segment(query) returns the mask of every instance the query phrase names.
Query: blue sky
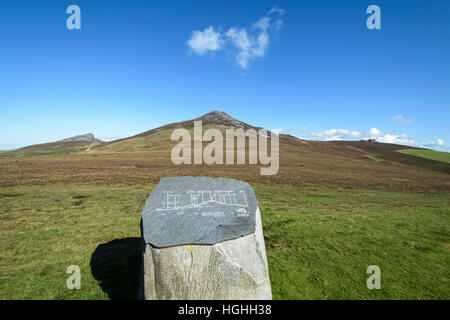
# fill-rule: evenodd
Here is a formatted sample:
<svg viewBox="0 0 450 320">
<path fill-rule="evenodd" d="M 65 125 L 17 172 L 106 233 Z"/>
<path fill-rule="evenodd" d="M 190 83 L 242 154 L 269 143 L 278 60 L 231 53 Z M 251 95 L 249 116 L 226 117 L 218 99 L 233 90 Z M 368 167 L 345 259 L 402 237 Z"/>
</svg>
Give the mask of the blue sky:
<svg viewBox="0 0 450 320">
<path fill-rule="evenodd" d="M 449 151 L 450 89 L 450 2 L 446 0 L 346 1 L 167 1 L 1 0 L 0 5 L 0 149 L 9 149 L 31 144 L 51 141 L 89 132 L 106 140 L 133 135 L 167 123 L 194 118 L 217 108 L 242 121 L 309 139 L 360 139 L 374 137 L 381 141 L 418 145 Z M 76 3 L 81 9 L 81 30 L 69 30 L 66 26 L 66 7 Z M 366 26 L 366 8 L 373 3 L 381 8 L 381 30 L 369 30 Z"/>
</svg>

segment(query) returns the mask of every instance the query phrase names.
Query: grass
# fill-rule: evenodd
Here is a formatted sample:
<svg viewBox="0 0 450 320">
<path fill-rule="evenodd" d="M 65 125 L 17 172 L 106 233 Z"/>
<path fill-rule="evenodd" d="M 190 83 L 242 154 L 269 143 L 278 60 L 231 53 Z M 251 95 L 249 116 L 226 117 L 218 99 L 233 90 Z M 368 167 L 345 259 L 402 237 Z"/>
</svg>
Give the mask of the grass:
<svg viewBox="0 0 450 320">
<path fill-rule="evenodd" d="M 376 157 L 372 155 L 365 155 L 369 158 L 372 159 L 375 163 L 379 163 L 384 161 L 384 159 Z"/>
<path fill-rule="evenodd" d="M 407 192 L 357 190 L 338 188 L 253 184 L 261 210 L 273 295 L 274 299 L 450 299 L 450 198 L 448 193 L 427 194 Z M 153 187 L 115 186 L 31 186 L 0 188 L 0 299 L 136 299 L 139 268 L 139 221 L 144 204 Z M 381 290 L 368 290 L 366 286 L 366 267 L 376 264 L 382 271 Z M 81 267 L 81 290 L 67 290 L 66 285 L 66 268 L 72 264 Z"/>
<path fill-rule="evenodd" d="M 70 146 L 70 147 L 50 149 L 27 150 L 27 149 L 8 150 L 0 153 L 0 157 L 7 158 L 12 158 L 28 156 L 32 156 L 53 155 L 60 155 L 80 152 L 86 150 L 89 146 Z"/>
<path fill-rule="evenodd" d="M 73 154 L 75 153 L 86 152 L 99 143 L 91 143 L 80 141 L 58 141 L 56 142 L 46 143 L 34 145 L 29 146 L 17 149 L 0 151 L 0 158 L 10 158 L 33 157 L 39 156 L 58 155 Z"/>
<path fill-rule="evenodd" d="M 373 160 L 375 163 L 379 163 L 384 161 L 384 159 L 382 158 L 377 157 L 371 154 L 367 153 L 363 150 L 352 146 L 346 146 L 350 149 L 363 153 L 364 156 L 368 158 Z"/>
<path fill-rule="evenodd" d="M 71 187 L 23 187 L 0 191 L 0 227 L 2 231 L 0 245 L 0 299 L 108 299 L 108 293 L 102 290 L 102 282 L 107 281 L 112 276 L 116 277 L 115 287 L 123 288 L 121 298 L 136 298 L 135 293 L 130 291 L 127 263 L 131 268 L 138 257 L 135 249 L 123 256 L 111 255 L 105 259 L 100 257 L 106 270 L 95 271 L 91 266 L 99 245 L 117 239 L 139 236 L 139 217 L 146 197 L 151 189 L 147 188 Z M 77 265 L 81 268 L 82 290 L 67 290 L 65 283 L 67 277 L 66 270 L 69 265 Z M 104 255 L 104 250 L 100 250 L 100 256 Z M 125 279 L 125 284 L 120 282 Z"/>
<path fill-rule="evenodd" d="M 402 150 L 398 150 L 398 152 L 411 155 L 418 157 L 437 161 L 445 163 L 450 164 L 450 153 L 431 150 L 409 149 L 404 149 Z"/>
<path fill-rule="evenodd" d="M 282 186 L 276 188 L 260 186 L 257 193 L 264 221 L 264 226 L 273 294 L 278 299 L 448 299 L 450 295 L 449 269 L 450 259 L 450 203 L 448 195 L 433 195 L 403 192 L 390 192 L 321 188 L 294 188 Z M 370 265 L 378 265 L 382 272 L 382 290 L 368 290 L 365 283 L 367 279 L 366 268 Z"/>
</svg>

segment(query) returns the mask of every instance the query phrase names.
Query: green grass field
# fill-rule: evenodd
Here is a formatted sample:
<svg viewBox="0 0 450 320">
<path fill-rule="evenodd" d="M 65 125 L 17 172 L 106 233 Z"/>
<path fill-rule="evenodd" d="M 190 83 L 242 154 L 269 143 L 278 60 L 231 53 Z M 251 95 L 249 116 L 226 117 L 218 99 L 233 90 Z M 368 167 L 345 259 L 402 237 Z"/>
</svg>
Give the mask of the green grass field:
<svg viewBox="0 0 450 320">
<path fill-rule="evenodd" d="M 405 149 L 401 150 L 398 150 L 398 152 L 411 155 L 418 157 L 424 158 L 441 162 L 446 163 L 450 163 L 450 153 L 431 150 L 410 149 Z"/>
<path fill-rule="evenodd" d="M 322 187 L 297 187 L 278 185 L 253 185 L 261 208 L 272 289 L 274 299 L 450 299 L 450 194 L 427 194 L 404 192 L 337 189 Z M 5 188 L 0 190 L 0 299 L 135 299 L 137 295 L 137 283 L 140 264 L 139 249 L 139 222 L 142 208 L 153 187 L 38 186 Z M 81 290 L 66 289 L 66 268 L 72 264 L 81 267 Z M 369 265 L 378 265 L 381 269 L 381 290 L 369 290 L 366 286 L 366 270 Z"/>
<path fill-rule="evenodd" d="M 74 153 L 80 152 L 86 150 L 89 146 L 69 146 L 71 147 L 59 148 L 54 148 L 34 150 L 25 150 L 21 149 L 13 150 L 9 150 L 0 152 L 0 158 L 13 158 L 27 156 L 34 156 L 51 155 L 53 154 L 58 155 Z"/>
</svg>

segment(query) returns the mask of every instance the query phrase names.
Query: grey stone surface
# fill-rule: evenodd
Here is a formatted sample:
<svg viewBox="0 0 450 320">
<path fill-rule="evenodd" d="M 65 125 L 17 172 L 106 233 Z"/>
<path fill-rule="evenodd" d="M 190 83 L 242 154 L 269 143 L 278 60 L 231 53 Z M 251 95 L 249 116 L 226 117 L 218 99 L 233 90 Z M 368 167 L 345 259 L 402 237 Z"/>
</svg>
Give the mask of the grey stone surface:
<svg viewBox="0 0 450 320">
<path fill-rule="evenodd" d="M 157 248 L 143 241 L 143 258 L 140 282 L 140 298 L 149 300 L 160 299 L 220 299 L 224 300 L 233 299 L 243 300 L 248 299 L 256 300 L 272 298 L 262 227 L 261 217 L 258 207 L 255 214 L 256 221 L 255 232 L 240 238 L 225 241 L 212 245 L 183 245 L 165 248 Z"/>
<path fill-rule="evenodd" d="M 250 127 L 247 124 L 234 118 L 227 114 L 227 113 L 215 110 L 215 111 L 210 112 L 194 120 L 210 121 L 218 123 L 220 123 L 228 128 L 241 128 Z"/>
<path fill-rule="evenodd" d="M 142 214 L 143 236 L 145 242 L 160 248 L 188 244 L 204 244 L 211 245 L 223 241 L 233 239 L 254 233 L 255 229 L 255 214 L 257 207 L 257 202 L 253 190 L 249 184 L 237 180 L 225 178 L 193 177 L 170 177 L 162 179 L 148 198 Z"/>
<path fill-rule="evenodd" d="M 91 143 L 98 142 L 102 142 L 101 140 L 96 138 L 92 133 L 86 133 L 88 134 L 79 135 L 64 139 L 60 140 L 62 142 L 69 142 L 73 141 L 84 142 L 93 142 Z"/>
</svg>

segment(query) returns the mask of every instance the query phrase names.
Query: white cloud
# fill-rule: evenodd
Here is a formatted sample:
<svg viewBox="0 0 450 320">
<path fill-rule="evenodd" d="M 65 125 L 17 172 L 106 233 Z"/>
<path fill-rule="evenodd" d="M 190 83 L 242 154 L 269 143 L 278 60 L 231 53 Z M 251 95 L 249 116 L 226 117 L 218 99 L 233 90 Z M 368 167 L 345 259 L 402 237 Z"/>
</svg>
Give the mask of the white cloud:
<svg viewBox="0 0 450 320">
<path fill-rule="evenodd" d="M 221 49 L 223 42 L 222 36 L 221 36 L 220 32 L 215 32 L 213 26 L 206 28 L 202 31 L 194 31 L 191 36 L 191 38 L 186 42 L 192 51 L 199 55 L 202 55 L 209 51 L 216 51 Z"/>
<path fill-rule="evenodd" d="M 242 69 L 247 69 L 251 61 L 264 56 L 268 49 L 270 42 L 270 33 L 273 31 L 279 31 L 284 22 L 278 18 L 275 22 L 271 22 L 274 15 L 282 15 L 285 11 L 275 6 L 263 17 L 253 24 L 248 31 L 247 28 L 231 27 L 222 35 L 219 31 L 215 32 L 213 27 L 211 26 L 203 31 L 193 31 L 191 38 L 186 42 L 194 53 L 202 55 L 210 51 L 217 51 L 223 49 L 228 46 L 229 49 L 235 52 L 235 60 L 238 66 Z"/>
<path fill-rule="evenodd" d="M 267 16 L 265 16 L 253 24 L 253 27 L 257 29 L 261 29 L 263 31 L 267 31 L 267 30 L 270 26 L 270 18 Z"/>
<path fill-rule="evenodd" d="M 356 138 L 364 140 L 373 139 L 379 142 L 385 143 L 405 145 L 417 147 L 430 148 L 446 151 L 450 150 L 450 145 L 445 143 L 445 141 L 441 138 L 424 143 L 413 140 L 406 133 L 398 134 L 385 134 L 376 128 L 372 128 L 364 134 L 357 130 L 339 129 L 332 129 L 320 132 L 313 133 L 310 137 L 314 140 L 323 140 L 327 141 L 336 140 L 353 140 Z"/>
<path fill-rule="evenodd" d="M 371 137 L 376 137 L 381 135 L 382 134 L 381 131 L 376 128 L 371 128 L 368 133 L 368 135 L 373 136 Z"/>
<path fill-rule="evenodd" d="M 274 129 L 269 130 L 274 133 L 279 135 L 280 134 L 285 131 L 283 128 L 278 128 Z"/>
<path fill-rule="evenodd" d="M 11 142 L 7 141 L 0 141 L 0 150 L 9 150 L 17 147 L 17 145 Z"/>
<path fill-rule="evenodd" d="M 236 49 L 237 49 L 236 62 L 241 69 L 247 69 L 250 61 L 256 58 L 264 56 L 269 44 L 269 34 L 265 31 L 261 32 L 256 38 L 248 34 L 247 30 L 245 28 L 239 29 L 231 28 L 227 31 L 226 36 L 233 44 Z M 266 26 L 260 26 L 261 30 Z"/>
<path fill-rule="evenodd" d="M 411 123 L 412 121 L 413 120 L 404 118 L 404 116 L 400 114 L 397 115 L 392 118 L 394 119 L 392 120 L 405 123 Z"/>
<path fill-rule="evenodd" d="M 338 129 L 331 129 L 326 131 L 314 133 L 313 132 L 312 136 L 320 140 L 332 141 L 333 140 L 342 140 L 352 138 L 358 138 L 362 136 L 361 132 L 356 130 Z"/>
<path fill-rule="evenodd" d="M 412 145 L 419 145 L 414 141 L 407 138 L 409 137 L 405 134 L 398 135 L 392 134 L 387 134 L 376 137 L 376 140 L 379 142 L 395 144 Z"/>
<path fill-rule="evenodd" d="M 409 139 L 407 135 L 404 133 L 399 135 L 395 134 L 386 134 L 382 133 L 379 129 L 375 128 L 371 128 L 366 134 L 364 138 L 365 140 L 370 139 L 374 139 L 378 141 L 379 142 L 395 144 L 418 146 L 418 143 L 414 141 Z"/>
<path fill-rule="evenodd" d="M 277 13 L 281 15 L 283 15 L 285 10 L 284 9 L 280 9 L 276 6 L 273 7 L 273 9 L 272 7 L 268 13 L 269 15 L 273 13 Z"/>
<path fill-rule="evenodd" d="M 443 139 L 438 138 L 438 139 L 427 142 L 423 144 L 424 147 L 428 147 L 432 148 L 434 147 L 440 149 L 450 149 L 450 147 L 448 144 L 447 145 Z"/>
<path fill-rule="evenodd" d="M 306 126 L 305 126 L 301 128 L 295 128 L 291 129 L 279 128 L 269 130 L 277 134 L 282 134 L 280 133 L 295 135 L 293 136 L 298 136 L 297 133 L 300 132 L 306 132 L 310 129 Z"/>
<path fill-rule="evenodd" d="M 277 29 L 277 31 L 281 29 L 284 23 L 282 20 L 278 19 L 279 20 L 276 20 L 272 26 L 276 31 Z"/>
<path fill-rule="evenodd" d="M 251 40 L 248 35 L 246 29 L 242 29 L 238 30 L 234 28 L 230 28 L 227 32 L 226 35 L 233 43 L 236 48 L 238 48 L 238 53 L 236 56 L 236 62 L 241 68 L 246 69 L 248 65 L 248 61 L 250 60 L 251 56 L 251 46 L 252 48 Z"/>
</svg>

